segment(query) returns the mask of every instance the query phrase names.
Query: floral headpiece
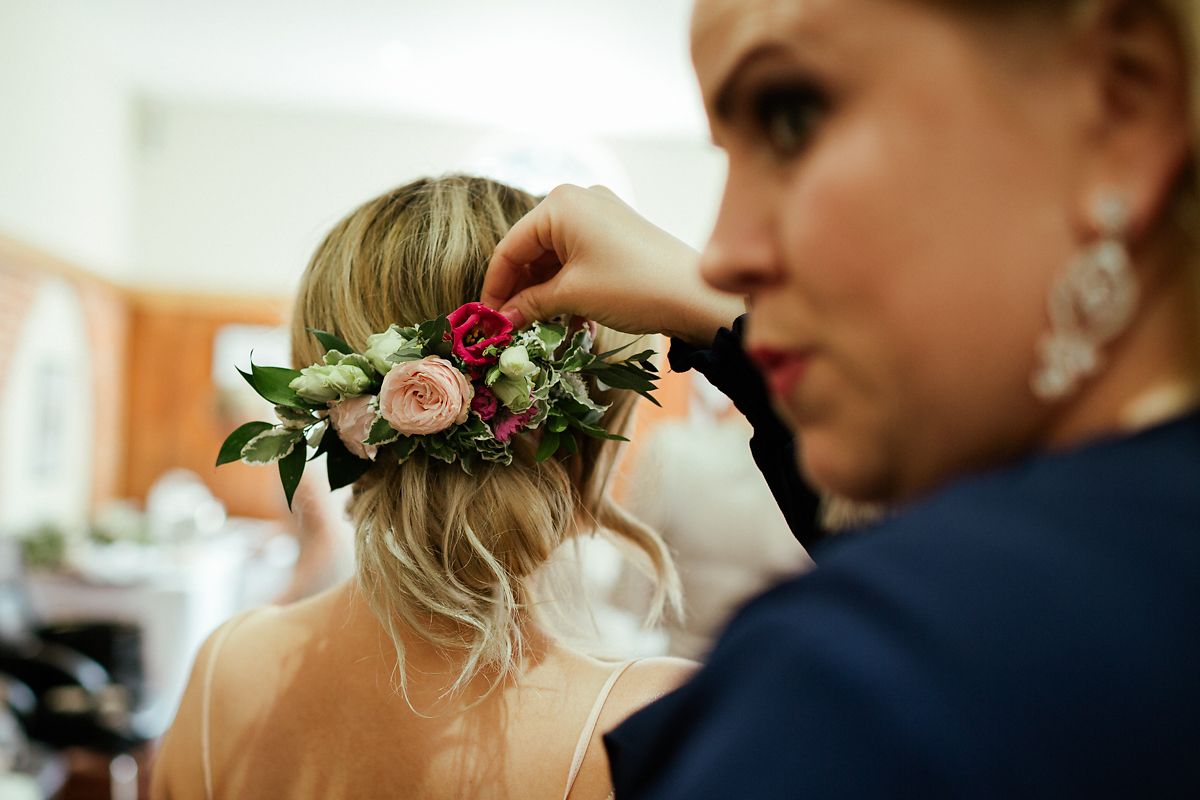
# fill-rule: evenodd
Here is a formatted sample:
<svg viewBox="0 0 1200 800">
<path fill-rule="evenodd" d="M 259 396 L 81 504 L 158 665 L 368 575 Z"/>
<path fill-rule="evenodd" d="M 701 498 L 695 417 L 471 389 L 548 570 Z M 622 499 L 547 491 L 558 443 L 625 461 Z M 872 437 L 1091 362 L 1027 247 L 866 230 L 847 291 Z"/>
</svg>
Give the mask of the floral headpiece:
<svg viewBox="0 0 1200 800">
<path fill-rule="evenodd" d="M 606 361 L 623 349 L 593 355 L 594 329 L 586 325 L 569 337 L 565 325 L 541 322 L 517 333 L 508 319 L 480 303 L 468 303 L 450 314 L 412 327 L 393 326 L 367 338 L 366 352 L 358 353 L 335 335 L 310 329 L 326 351 L 322 362 L 300 370 L 251 364 L 251 372 L 238 371 L 262 397 L 274 404 L 279 423 L 250 422 L 231 432 L 220 449 L 217 466 L 235 461 L 261 465 L 277 463 L 289 507 L 307 462 L 309 446 L 325 456 L 330 486 L 336 489 L 354 482 L 379 458 L 393 458 L 402 463 L 418 450 L 449 464 L 458 463 L 469 475 L 480 462 L 512 463 L 511 436 L 520 431 L 538 430 L 542 433 L 535 459 L 544 461 L 558 452 L 577 453 L 579 434 L 596 438 L 624 440 L 598 424 L 608 407 L 592 401 L 583 377 L 592 375 L 602 388 L 628 389 L 658 404 L 651 395 L 657 375 L 650 349 L 617 361 Z"/>
</svg>

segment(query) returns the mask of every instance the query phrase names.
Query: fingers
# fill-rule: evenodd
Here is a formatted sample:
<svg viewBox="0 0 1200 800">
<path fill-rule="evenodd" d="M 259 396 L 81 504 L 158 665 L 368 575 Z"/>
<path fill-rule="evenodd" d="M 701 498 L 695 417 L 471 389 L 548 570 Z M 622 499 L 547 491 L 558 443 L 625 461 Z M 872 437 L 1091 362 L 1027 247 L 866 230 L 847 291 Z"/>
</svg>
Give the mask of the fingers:
<svg viewBox="0 0 1200 800">
<path fill-rule="evenodd" d="M 543 201 L 514 225 L 497 246 L 489 263 L 481 295 L 481 302 L 493 308 L 500 308 L 506 301 L 530 283 L 528 265 L 536 263 L 544 265 L 553 256 L 555 263 L 561 263 L 561 254 L 556 252 L 554 230 L 555 207 L 561 200 L 561 187 L 551 192 Z"/>
<path fill-rule="evenodd" d="M 520 329 L 537 320 L 547 320 L 563 311 L 553 302 L 556 296 L 556 279 L 530 286 L 511 297 L 503 305 L 502 312 L 513 324 L 515 328 Z"/>
</svg>

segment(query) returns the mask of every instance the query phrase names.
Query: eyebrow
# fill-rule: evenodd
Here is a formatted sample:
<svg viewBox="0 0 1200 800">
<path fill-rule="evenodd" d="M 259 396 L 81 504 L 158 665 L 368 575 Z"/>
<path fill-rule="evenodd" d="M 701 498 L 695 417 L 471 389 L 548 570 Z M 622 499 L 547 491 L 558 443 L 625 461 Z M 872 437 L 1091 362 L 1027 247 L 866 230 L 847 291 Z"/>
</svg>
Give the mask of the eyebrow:
<svg viewBox="0 0 1200 800">
<path fill-rule="evenodd" d="M 742 74 L 757 62 L 788 52 L 785 44 L 777 42 L 768 42 L 756 46 L 740 57 L 728 72 L 726 77 L 716 93 L 712 106 L 715 116 L 722 121 L 729 121 L 734 114 L 736 99 L 742 84 Z"/>
</svg>

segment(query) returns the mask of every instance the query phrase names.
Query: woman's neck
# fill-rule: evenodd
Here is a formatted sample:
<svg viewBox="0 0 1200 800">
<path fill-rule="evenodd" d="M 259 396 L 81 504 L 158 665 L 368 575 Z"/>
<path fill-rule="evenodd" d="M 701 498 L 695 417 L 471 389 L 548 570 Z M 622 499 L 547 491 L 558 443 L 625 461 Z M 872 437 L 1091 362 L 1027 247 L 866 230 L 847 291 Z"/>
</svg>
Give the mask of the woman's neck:
<svg viewBox="0 0 1200 800">
<path fill-rule="evenodd" d="M 442 696 L 457 680 L 466 661 L 465 654 L 449 651 L 421 637 L 397 616 L 394 620 L 394 629 L 403 647 L 408 687 L 414 704 L 440 703 Z M 340 635 L 348 638 L 358 652 L 374 653 L 385 660 L 389 673 L 394 666 L 396 654 L 387 629 L 376 615 L 355 581 L 351 579 L 326 592 L 322 597 L 334 610 L 326 616 L 330 624 L 340 628 Z M 533 619 L 527 618 L 521 622 L 522 654 L 519 673 L 526 674 L 566 653 L 567 649 Z M 495 679 L 493 672 L 484 670 L 470 680 L 454 703 L 467 704 L 491 692 Z M 473 631 L 461 625 L 462 638 L 466 639 Z M 451 633 L 455 623 L 447 622 L 447 633 Z"/>
</svg>

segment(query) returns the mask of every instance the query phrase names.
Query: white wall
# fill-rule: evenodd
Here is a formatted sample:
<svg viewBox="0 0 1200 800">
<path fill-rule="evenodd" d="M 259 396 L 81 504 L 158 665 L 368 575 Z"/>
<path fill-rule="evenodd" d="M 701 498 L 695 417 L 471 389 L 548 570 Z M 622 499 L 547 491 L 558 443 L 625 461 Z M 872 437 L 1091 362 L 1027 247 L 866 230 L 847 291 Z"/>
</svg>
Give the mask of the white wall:
<svg viewBox="0 0 1200 800">
<path fill-rule="evenodd" d="M 381 190 L 419 176 L 455 170 L 480 171 L 480 150 L 495 133 L 470 123 L 387 116 L 382 112 L 278 109 L 246 100 L 199 100 L 173 93 L 152 101 L 137 100 L 140 78 L 119 50 L 111 31 L 90 22 L 80 3 L 0 0 L 0 234 L 28 242 L 115 282 L 175 290 L 278 293 L 290 289 L 318 238 L 342 213 Z M 568 150 L 607 151 L 591 175 L 630 195 L 642 213 L 691 243 L 702 244 L 714 214 L 724 166 L 720 156 L 701 139 L 568 142 Z M 587 180 L 567 169 L 563 180 Z"/>
<path fill-rule="evenodd" d="M 131 117 L 120 77 L 103 50 L 102 42 L 57 4 L 31 0 L 1 0 L 0 5 L 0 233 L 38 246 L 112 279 L 123 279 L 130 257 L 129 221 L 130 153 L 132 141 Z"/>
<path fill-rule="evenodd" d="M 93 412 L 86 387 L 91 386 L 90 361 L 78 356 L 87 351 L 87 337 L 80 300 L 72 285 L 62 280 L 49 280 L 41 283 L 14 343 L 7 371 L 4 392 L 0 397 L 0 501 L 0 533 L 24 533 L 38 524 L 51 523 L 68 530 L 79 530 L 86 520 L 90 496 L 93 435 Z"/>
<path fill-rule="evenodd" d="M 291 290 L 318 240 L 337 219 L 359 203 L 388 188 L 423 175 L 478 168 L 492 132 L 459 123 L 246 106 L 177 100 L 145 100 L 140 108 L 143 143 L 135 168 L 133 284 L 157 288 L 274 293 Z M 564 167 L 564 180 L 599 180 L 631 192 L 639 211 L 684 240 L 701 245 L 715 215 L 724 169 L 722 157 L 706 142 L 692 139 L 673 141 L 627 141 L 579 143 L 582 162 Z"/>
</svg>

